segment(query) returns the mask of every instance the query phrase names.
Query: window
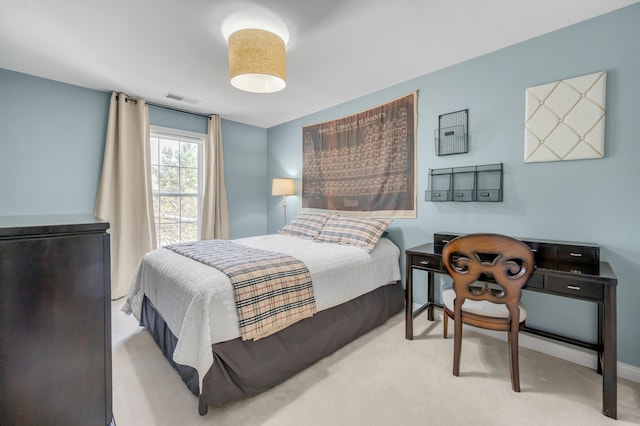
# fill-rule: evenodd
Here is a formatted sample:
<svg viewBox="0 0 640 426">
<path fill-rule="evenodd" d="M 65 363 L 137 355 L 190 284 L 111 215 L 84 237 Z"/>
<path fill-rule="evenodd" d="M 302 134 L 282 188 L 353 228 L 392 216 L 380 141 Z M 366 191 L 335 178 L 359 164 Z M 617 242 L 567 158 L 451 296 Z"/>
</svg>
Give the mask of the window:
<svg viewBox="0 0 640 426">
<path fill-rule="evenodd" d="M 151 165 L 153 200 L 156 231 L 158 246 L 198 240 L 199 210 L 201 195 L 202 146 L 204 135 L 172 129 L 165 129 L 152 126 L 151 131 Z"/>
</svg>

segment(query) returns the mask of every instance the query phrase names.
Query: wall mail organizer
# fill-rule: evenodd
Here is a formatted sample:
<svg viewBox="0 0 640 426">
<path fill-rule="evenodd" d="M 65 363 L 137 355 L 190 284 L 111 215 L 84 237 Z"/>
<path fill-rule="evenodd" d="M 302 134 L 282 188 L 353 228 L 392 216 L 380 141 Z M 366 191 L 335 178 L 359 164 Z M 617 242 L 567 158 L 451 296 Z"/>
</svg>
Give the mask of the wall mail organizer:
<svg viewBox="0 0 640 426">
<path fill-rule="evenodd" d="M 463 201 L 497 202 L 503 200 L 503 163 L 439 169 L 429 169 L 429 176 L 428 189 L 425 193 L 425 201 L 439 202 L 452 201 Z"/>
<path fill-rule="evenodd" d="M 435 129 L 434 136 L 436 156 L 440 156 L 465 153 L 468 153 L 468 109 L 450 113 L 439 115 L 438 129 Z"/>
</svg>

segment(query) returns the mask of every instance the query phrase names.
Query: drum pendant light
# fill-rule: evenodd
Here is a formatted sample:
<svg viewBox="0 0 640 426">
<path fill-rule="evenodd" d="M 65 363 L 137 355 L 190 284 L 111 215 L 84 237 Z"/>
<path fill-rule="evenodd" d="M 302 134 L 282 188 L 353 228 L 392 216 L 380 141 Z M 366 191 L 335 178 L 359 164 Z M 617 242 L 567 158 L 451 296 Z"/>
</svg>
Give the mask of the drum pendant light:
<svg viewBox="0 0 640 426">
<path fill-rule="evenodd" d="M 241 90 L 257 93 L 268 93 L 280 91 L 286 87 L 286 65 L 285 44 L 282 38 L 275 34 L 264 29 L 239 29 L 229 36 L 228 43 L 230 81 L 233 86 Z"/>
</svg>

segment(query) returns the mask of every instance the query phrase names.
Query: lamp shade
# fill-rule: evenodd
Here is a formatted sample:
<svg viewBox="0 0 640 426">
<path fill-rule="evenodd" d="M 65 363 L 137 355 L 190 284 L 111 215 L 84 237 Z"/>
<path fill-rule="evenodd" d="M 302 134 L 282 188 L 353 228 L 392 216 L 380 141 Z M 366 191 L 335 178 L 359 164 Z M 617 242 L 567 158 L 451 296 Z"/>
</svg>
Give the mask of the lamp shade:
<svg viewBox="0 0 640 426">
<path fill-rule="evenodd" d="M 294 179 L 288 178 L 274 178 L 272 182 L 272 196 L 282 196 L 293 195 L 295 194 L 294 183 Z"/>
<path fill-rule="evenodd" d="M 232 33 L 229 37 L 228 44 L 230 81 L 233 86 L 244 91 L 263 93 L 275 92 L 283 89 L 286 85 L 286 64 L 285 45 L 283 39 L 271 32 L 260 29 L 242 29 Z"/>
</svg>

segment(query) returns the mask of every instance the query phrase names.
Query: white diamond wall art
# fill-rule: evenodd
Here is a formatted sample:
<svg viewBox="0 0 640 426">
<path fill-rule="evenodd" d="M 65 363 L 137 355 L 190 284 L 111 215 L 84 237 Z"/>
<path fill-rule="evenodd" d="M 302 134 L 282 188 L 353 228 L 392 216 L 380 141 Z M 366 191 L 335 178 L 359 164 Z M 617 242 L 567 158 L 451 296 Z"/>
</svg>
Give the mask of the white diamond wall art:
<svg viewBox="0 0 640 426">
<path fill-rule="evenodd" d="M 605 126 L 606 77 L 605 71 L 549 83 L 526 89 L 526 103 L 524 157 L 525 162 L 540 162 L 604 158 Z"/>
</svg>

